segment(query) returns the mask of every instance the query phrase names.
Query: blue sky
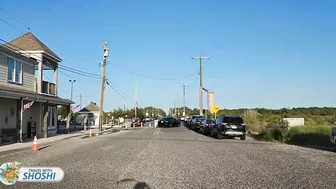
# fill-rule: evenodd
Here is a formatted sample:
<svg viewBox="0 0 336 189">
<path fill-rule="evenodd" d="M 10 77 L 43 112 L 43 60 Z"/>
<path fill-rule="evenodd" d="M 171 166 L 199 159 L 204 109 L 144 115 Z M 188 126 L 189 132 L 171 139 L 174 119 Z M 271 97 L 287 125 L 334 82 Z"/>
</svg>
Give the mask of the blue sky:
<svg viewBox="0 0 336 189">
<path fill-rule="evenodd" d="M 173 0 L 168 1 L 146 0 L 117 0 L 93 1 L 89 0 L 75 1 L 60 0 L 51 1 L 33 0 L 29 1 L 8 0 L 1 2 L 0 17 L 16 28 L 24 32 L 29 31 L 13 17 L 31 28 L 33 33 L 63 59 L 63 65 L 100 75 L 99 63 L 102 59 L 103 50 L 101 45 L 106 40 L 109 44 L 110 52 L 107 68 L 107 77 L 121 90 L 128 95 L 125 106 L 132 107 L 134 103 L 135 80 L 138 80 L 138 98 L 141 106 L 157 106 L 166 110 L 176 102 L 182 105 L 182 84 L 187 84 L 187 106 L 198 107 L 198 61 L 190 58 L 197 55 L 211 56 L 211 60 L 204 60 L 203 81 L 204 87 L 215 91 L 215 103 L 222 108 L 249 108 L 258 107 L 275 108 L 305 106 L 336 106 L 335 94 L 336 44 L 335 1 L 285 0 L 237 0 L 233 1 Z M 83 106 L 91 101 L 99 102 L 100 81 L 67 73 L 77 80 L 74 86 L 74 100 L 79 103 L 79 94 L 83 93 Z M 105 96 L 105 110 L 122 107 L 123 99 L 107 85 Z M 0 21 L 0 38 L 9 41 L 21 35 L 18 31 Z M 70 99 L 70 78 L 60 73 L 60 96 Z M 119 69 L 113 65 L 150 77 L 157 78 L 156 80 L 137 76 Z M 158 80 L 164 78 L 179 78 L 188 75 L 192 76 L 177 80 Z"/>
</svg>

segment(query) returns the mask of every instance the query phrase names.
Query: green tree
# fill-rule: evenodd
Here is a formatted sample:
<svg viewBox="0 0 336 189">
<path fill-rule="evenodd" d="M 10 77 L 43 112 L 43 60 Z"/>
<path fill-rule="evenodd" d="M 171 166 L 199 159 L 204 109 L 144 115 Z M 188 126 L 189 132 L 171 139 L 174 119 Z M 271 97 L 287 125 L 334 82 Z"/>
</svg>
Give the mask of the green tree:
<svg viewBox="0 0 336 189">
<path fill-rule="evenodd" d="M 67 116 L 67 109 L 63 106 L 61 106 L 57 108 L 57 115 L 60 115 L 62 119 L 65 119 Z"/>
</svg>

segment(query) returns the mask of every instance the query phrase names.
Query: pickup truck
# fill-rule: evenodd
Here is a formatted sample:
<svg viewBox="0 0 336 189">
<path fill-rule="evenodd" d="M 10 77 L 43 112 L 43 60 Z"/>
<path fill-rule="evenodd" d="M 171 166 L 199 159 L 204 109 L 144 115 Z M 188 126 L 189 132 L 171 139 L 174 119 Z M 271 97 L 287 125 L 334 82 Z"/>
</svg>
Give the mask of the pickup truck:
<svg viewBox="0 0 336 189">
<path fill-rule="evenodd" d="M 333 126 L 331 135 L 330 139 L 331 143 L 336 144 L 336 127 L 334 127 Z"/>
</svg>

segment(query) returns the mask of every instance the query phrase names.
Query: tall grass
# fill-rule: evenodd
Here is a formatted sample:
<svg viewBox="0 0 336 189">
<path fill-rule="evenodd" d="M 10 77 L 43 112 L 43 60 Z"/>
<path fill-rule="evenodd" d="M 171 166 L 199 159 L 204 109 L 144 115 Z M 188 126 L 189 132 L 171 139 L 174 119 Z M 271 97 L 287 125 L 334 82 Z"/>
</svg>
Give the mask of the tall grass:
<svg viewBox="0 0 336 189">
<path fill-rule="evenodd" d="M 247 126 L 246 126 L 248 131 L 257 132 L 259 133 L 263 131 L 262 130 L 266 127 L 264 125 L 258 124 L 247 124 Z"/>
<path fill-rule="evenodd" d="M 287 130 L 288 129 L 275 128 L 267 129 L 263 129 L 263 130 L 257 137 L 256 135 L 256 139 L 260 140 L 269 141 L 276 141 L 305 145 L 318 145 L 329 146 L 331 145 L 330 140 L 331 132 L 331 128 L 334 126 L 328 125 L 304 125 L 306 126 L 302 126 L 292 127 Z"/>
<path fill-rule="evenodd" d="M 286 137 L 287 141 L 291 143 L 303 144 L 310 145 L 331 145 L 330 140 L 331 132 L 331 128 L 334 126 L 328 125 L 305 125 L 307 126 L 291 127 Z"/>
</svg>

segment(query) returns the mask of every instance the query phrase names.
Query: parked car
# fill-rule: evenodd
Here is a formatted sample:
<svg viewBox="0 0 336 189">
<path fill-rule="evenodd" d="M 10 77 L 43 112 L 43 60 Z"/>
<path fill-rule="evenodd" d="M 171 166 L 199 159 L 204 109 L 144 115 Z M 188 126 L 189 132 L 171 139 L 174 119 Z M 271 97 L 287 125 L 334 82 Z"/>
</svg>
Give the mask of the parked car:
<svg viewBox="0 0 336 189">
<path fill-rule="evenodd" d="M 144 117 L 144 122 L 150 122 L 151 121 L 151 117 Z"/>
<path fill-rule="evenodd" d="M 193 119 L 192 119 L 190 127 L 191 131 L 192 130 L 198 131 L 201 126 L 202 121 L 206 118 L 195 118 Z"/>
<path fill-rule="evenodd" d="M 158 122 L 158 127 L 179 127 L 180 125 L 180 123 L 176 118 L 172 117 L 167 117 L 160 119 Z"/>
<path fill-rule="evenodd" d="M 213 126 L 214 126 L 216 122 L 214 120 L 207 118 L 208 119 L 204 119 L 201 123 L 199 131 L 202 134 L 207 135 L 211 133 L 211 130 Z"/>
<path fill-rule="evenodd" d="M 191 125 L 192 120 L 196 118 L 202 118 L 202 116 L 200 115 L 191 115 L 187 121 L 186 123 L 189 128 Z"/>
<path fill-rule="evenodd" d="M 181 121 L 185 121 L 186 119 L 186 117 L 184 116 L 182 116 L 178 119 Z"/>
<path fill-rule="evenodd" d="M 215 136 L 219 139 L 221 139 L 225 136 L 232 137 L 240 137 L 241 140 L 245 140 L 246 138 L 246 127 L 244 121 L 240 116 L 236 115 L 219 115 L 215 122 L 216 122 L 214 126 L 212 127 L 211 132 L 211 136 Z"/>
<path fill-rule="evenodd" d="M 141 122 L 140 118 L 136 118 L 132 120 L 131 127 L 141 127 Z"/>
</svg>

